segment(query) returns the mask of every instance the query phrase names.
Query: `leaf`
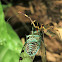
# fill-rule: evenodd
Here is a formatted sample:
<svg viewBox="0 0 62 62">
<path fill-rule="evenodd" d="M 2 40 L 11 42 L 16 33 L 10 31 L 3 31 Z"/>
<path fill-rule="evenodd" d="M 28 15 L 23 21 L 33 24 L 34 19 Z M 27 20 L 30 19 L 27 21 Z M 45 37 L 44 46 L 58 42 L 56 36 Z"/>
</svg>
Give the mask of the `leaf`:
<svg viewBox="0 0 62 62">
<path fill-rule="evenodd" d="M 19 55 L 23 45 L 22 44 L 18 36 L 17 35 L 8 23 L 5 22 L 4 18 L 4 14 L 2 9 L 1 2 L 0 3 L 0 10 L 1 8 L 0 13 L 0 62 L 18 62 L 19 60 Z"/>
<path fill-rule="evenodd" d="M 0 51 L 1 49 L 0 54 L 0 62 L 18 62 L 19 60 L 19 56 L 16 52 L 12 51 L 9 49 L 7 48 L 9 47 L 4 47 L 3 45 L 1 46 L 0 44 Z"/>
<path fill-rule="evenodd" d="M 14 51 L 18 51 L 16 52 L 20 53 L 20 49 L 21 50 L 23 46 L 18 36 L 17 35 L 8 23 L 5 22 L 4 18 L 4 14 L 2 9 L 1 2 L 0 3 L 0 10 L 1 8 L 0 13 L 1 13 L 0 16 L 0 22 L 1 20 L 0 25 L 0 44 L 5 46 L 6 47 L 7 47 L 12 50 Z"/>
<path fill-rule="evenodd" d="M 0 4 L 0 42 L 7 40 L 2 38 L 6 38 L 7 36 L 6 37 L 7 33 L 6 24 L 4 21 L 4 16 L 1 4 L 1 1 Z M 2 35 L 3 35 L 3 36 L 2 37 Z"/>
<path fill-rule="evenodd" d="M 21 41 L 18 36 L 11 27 L 8 23 L 6 23 L 8 36 L 7 39 L 8 42 L 6 42 L 6 46 L 8 46 L 8 48 L 17 52 L 17 53 L 21 53 L 20 52 L 23 46 L 21 42 Z"/>
</svg>

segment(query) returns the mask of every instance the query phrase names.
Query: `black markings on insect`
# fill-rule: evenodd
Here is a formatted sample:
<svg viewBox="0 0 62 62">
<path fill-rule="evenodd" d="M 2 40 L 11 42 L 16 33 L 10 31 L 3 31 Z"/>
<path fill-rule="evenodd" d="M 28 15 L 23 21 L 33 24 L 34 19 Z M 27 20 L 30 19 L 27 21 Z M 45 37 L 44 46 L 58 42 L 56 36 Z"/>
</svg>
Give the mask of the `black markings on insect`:
<svg viewBox="0 0 62 62">
<path fill-rule="evenodd" d="M 23 50 L 22 50 L 21 53 L 25 51 Z"/>
</svg>

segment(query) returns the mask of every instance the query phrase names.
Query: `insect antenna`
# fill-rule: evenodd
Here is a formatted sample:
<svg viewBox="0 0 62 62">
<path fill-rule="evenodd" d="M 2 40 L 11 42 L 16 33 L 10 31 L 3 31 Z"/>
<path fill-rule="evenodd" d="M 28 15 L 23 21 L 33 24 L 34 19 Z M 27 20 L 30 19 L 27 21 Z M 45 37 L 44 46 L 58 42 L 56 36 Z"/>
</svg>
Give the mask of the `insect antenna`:
<svg viewBox="0 0 62 62">
<path fill-rule="evenodd" d="M 12 16 L 8 18 L 7 22 L 9 22 L 9 20 L 13 17 L 19 13 L 17 13 Z"/>
<path fill-rule="evenodd" d="M 30 32 L 30 30 L 28 26 L 27 27 L 26 23 L 21 22 L 25 29 L 29 32 Z M 14 17 L 16 16 L 14 15 L 19 15 L 21 13 L 15 13 L 15 14 L 8 18 L 7 22 L 12 21 L 10 19 Z M 21 20 L 20 18 L 19 20 Z M 22 13 L 22 15 L 23 15 L 23 14 Z"/>
</svg>

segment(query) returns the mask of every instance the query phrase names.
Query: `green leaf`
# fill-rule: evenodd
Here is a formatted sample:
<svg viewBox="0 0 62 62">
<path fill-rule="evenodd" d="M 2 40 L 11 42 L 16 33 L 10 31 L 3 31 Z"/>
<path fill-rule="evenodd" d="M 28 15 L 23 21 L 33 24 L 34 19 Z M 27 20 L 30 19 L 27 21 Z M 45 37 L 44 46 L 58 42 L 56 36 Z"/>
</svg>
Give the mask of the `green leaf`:
<svg viewBox="0 0 62 62">
<path fill-rule="evenodd" d="M 16 52 L 12 51 L 9 49 L 7 48 L 9 47 L 4 47 L 3 45 L 1 46 L 0 44 L 0 51 L 1 49 L 0 54 L 0 62 L 18 62 L 19 60 L 19 56 Z"/>
<path fill-rule="evenodd" d="M 1 4 L 1 1 L 0 4 L 0 42 L 7 40 L 4 38 L 8 37 L 6 36 L 7 34 L 6 23 L 4 21 L 4 16 Z"/>
<path fill-rule="evenodd" d="M 14 51 L 18 51 L 16 52 L 20 53 L 20 49 L 21 50 L 23 46 L 19 38 L 12 28 L 9 24 L 5 22 L 4 18 L 4 14 L 2 9 L 1 2 L 0 3 L 0 10 L 1 8 L 0 13 L 0 22 L 1 20 L 0 25 L 0 44 L 5 46 L 6 47 L 7 47 L 12 50 Z"/>
<path fill-rule="evenodd" d="M 23 46 L 18 36 L 17 35 L 8 23 L 5 22 L 4 18 L 4 14 L 2 8 L 1 1 L 0 4 L 0 62 L 18 62 L 19 60 L 19 55 L 21 50 Z"/>
<path fill-rule="evenodd" d="M 6 22 L 7 30 L 7 35 L 8 33 L 7 41 L 5 45 L 10 49 L 17 52 L 17 53 L 21 53 L 20 52 L 23 46 L 21 42 L 21 41 L 18 36 L 14 31 L 11 26 L 7 23 Z"/>
</svg>

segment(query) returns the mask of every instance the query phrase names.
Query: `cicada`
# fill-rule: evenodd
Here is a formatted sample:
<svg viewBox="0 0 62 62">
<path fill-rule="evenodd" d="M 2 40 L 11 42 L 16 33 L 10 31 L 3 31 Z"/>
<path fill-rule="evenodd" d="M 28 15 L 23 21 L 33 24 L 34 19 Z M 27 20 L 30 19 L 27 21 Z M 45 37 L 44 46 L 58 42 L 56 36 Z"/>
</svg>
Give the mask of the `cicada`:
<svg viewBox="0 0 62 62">
<path fill-rule="evenodd" d="M 45 62 L 46 62 L 46 51 L 44 41 L 44 29 L 45 29 L 43 24 L 42 23 L 40 28 L 37 23 L 37 27 L 34 22 L 36 21 L 34 19 L 34 21 L 27 15 L 21 12 L 17 12 L 23 14 L 24 16 L 30 19 L 32 26 L 33 24 L 31 34 L 27 35 L 26 36 L 26 41 L 23 47 L 20 55 L 19 62 L 20 62 L 20 61 L 22 57 L 21 56 L 22 52 L 26 51 L 26 52 L 30 57 L 34 57 L 38 51 L 40 49 L 41 49 L 42 55 L 42 61 Z M 33 30 L 34 29 L 36 30 Z"/>
<path fill-rule="evenodd" d="M 37 24 L 37 27 L 34 22 L 36 22 L 36 20 L 33 21 L 29 16 L 21 12 L 18 12 L 18 14 L 21 14 L 30 19 L 32 25 L 32 29 L 31 34 L 27 35 L 26 36 L 26 41 L 24 45 L 20 54 L 19 62 L 23 60 L 22 54 L 25 52 L 26 52 L 28 56 L 32 58 L 35 57 L 35 56 L 39 49 L 40 51 L 41 49 L 42 57 L 42 61 L 45 62 L 46 62 L 46 51 L 44 41 L 44 29 L 45 29 L 43 24 L 42 23 L 40 28 Z M 9 21 L 10 17 L 9 19 L 6 21 Z M 35 29 L 35 30 L 34 31 L 34 29 Z"/>
</svg>

